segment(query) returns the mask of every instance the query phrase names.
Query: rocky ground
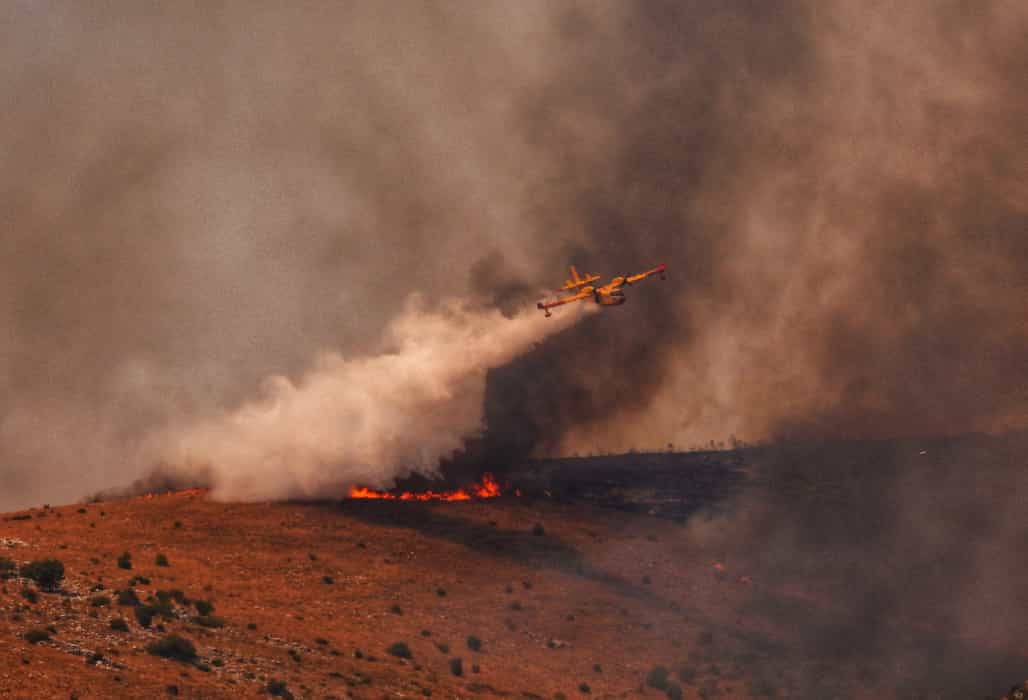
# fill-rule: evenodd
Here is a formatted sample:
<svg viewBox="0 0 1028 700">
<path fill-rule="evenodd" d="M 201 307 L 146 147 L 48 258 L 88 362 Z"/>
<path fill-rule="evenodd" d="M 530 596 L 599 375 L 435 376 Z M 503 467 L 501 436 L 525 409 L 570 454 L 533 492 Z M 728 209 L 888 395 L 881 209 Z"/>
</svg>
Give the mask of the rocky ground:
<svg viewBox="0 0 1028 700">
<path fill-rule="evenodd" d="M 350 502 L 309 504 L 222 504 L 196 490 L 10 513 L 0 521 L 0 555 L 20 564 L 52 557 L 64 563 L 65 577 L 54 593 L 10 573 L 0 592 L 0 696 L 7 698 L 111 698 L 281 696 L 320 698 L 445 698 L 982 697 L 1017 680 L 1016 668 L 1028 668 L 1028 647 L 1012 648 L 1002 640 L 960 637 L 915 609 L 890 613 L 884 635 L 904 639 L 893 668 L 846 636 L 853 609 L 840 598 L 846 578 L 810 579 L 811 563 L 766 557 L 767 543 L 754 544 L 743 493 L 773 502 L 783 494 L 800 505 L 811 493 L 830 494 L 839 487 L 768 471 L 782 460 L 757 451 L 690 456 L 678 464 L 684 494 L 670 508 L 664 471 L 658 487 L 608 473 L 618 498 L 586 489 L 569 495 L 567 483 L 528 483 L 522 496 L 461 503 Z M 183 661 L 154 655 L 147 647 L 173 633 L 193 643 L 197 657 Z M 941 673 L 933 686 L 919 655 L 923 646 L 941 646 L 930 659 L 968 660 L 962 674 Z M 835 634 L 843 637 L 845 650 L 830 649 Z"/>
</svg>

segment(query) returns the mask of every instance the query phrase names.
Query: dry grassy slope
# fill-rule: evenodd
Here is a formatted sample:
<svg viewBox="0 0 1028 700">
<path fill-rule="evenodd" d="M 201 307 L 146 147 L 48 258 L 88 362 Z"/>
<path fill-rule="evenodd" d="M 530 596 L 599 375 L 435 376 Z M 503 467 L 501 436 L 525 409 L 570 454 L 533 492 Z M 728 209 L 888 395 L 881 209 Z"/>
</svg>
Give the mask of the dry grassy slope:
<svg viewBox="0 0 1028 700">
<path fill-rule="evenodd" d="M 440 504 L 349 503 L 344 505 L 214 503 L 198 492 L 119 501 L 30 511 L 32 519 L 0 521 L 0 536 L 25 542 L 2 553 L 21 562 L 46 557 L 59 557 L 69 570 L 63 594 L 43 594 L 35 605 L 20 597 L 20 582 L 7 581 L 0 599 L 0 697 L 159 697 L 175 685 L 180 697 L 235 697 L 261 694 L 268 679 L 282 679 L 297 697 L 327 698 L 462 697 L 585 697 L 579 684 L 588 683 L 591 697 L 665 696 L 642 685 L 646 672 L 659 662 L 676 671 L 684 664 L 697 672 L 691 683 L 683 683 L 684 697 L 751 696 L 758 680 L 746 677 L 745 653 L 732 654 L 733 639 L 750 633 L 734 611 L 745 605 L 749 586 L 710 567 L 711 553 L 688 548 L 679 525 L 654 518 L 541 500 L 503 499 L 488 502 Z M 135 586 L 141 597 L 160 589 L 180 588 L 191 598 L 211 599 L 227 626 L 209 630 L 192 623 L 184 609 L 163 627 L 193 640 L 210 671 L 149 655 L 144 647 L 162 633 L 138 626 L 128 607 L 91 608 L 90 589 L 101 582 L 110 594 L 138 573 L 152 582 Z M 54 625 L 54 640 L 33 646 L 20 637 L 28 628 Z M 401 661 L 385 651 L 398 640 L 408 643 L 414 659 Z M 108 628 L 111 617 L 126 617 L 131 631 L 119 633 Z M 133 554 L 133 571 L 119 568 L 115 560 L 124 550 Z M 453 676 L 448 660 L 462 657 L 464 676 Z M 483 640 L 479 653 L 466 647 L 469 634 Z M 90 665 L 85 652 L 100 652 L 105 660 Z M 154 565 L 157 553 L 168 556 L 169 568 Z M 532 534 L 536 522 L 545 525 L 545 535 Z"/>
</svg>

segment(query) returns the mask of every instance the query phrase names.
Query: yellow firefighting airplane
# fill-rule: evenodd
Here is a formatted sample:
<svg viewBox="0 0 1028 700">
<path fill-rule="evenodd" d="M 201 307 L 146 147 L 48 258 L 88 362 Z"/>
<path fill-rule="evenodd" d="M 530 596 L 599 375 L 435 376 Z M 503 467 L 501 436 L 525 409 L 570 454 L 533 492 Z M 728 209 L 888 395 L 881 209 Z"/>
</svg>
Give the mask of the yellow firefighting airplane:
<svg viewBox="0 0 1028 700">
<path fill-rule="evenodd" d="M 665 279 L 666 265 L 662 264 L 652 269 L 635 275 L 625 275 L 614 277 L 607 285 L 597 286 L 592 286 L 592 282 L 599 280 L 601 276 L 587 274 L 582 278 L 573 265 L 570 269 L 571 277 L 559 291 L 576 291 L 572 295 L 549 301 L 542 301 L 537 304 L 537 308 L 544 310 L 546 317 L 551 316 L 550 309 L 562 305 L 592 298 L 599 305 L 610 306 L 623 304 L 626 300 L 622 287 L 633 284 L 658 273 L 661 279 Z"/>
</svg>

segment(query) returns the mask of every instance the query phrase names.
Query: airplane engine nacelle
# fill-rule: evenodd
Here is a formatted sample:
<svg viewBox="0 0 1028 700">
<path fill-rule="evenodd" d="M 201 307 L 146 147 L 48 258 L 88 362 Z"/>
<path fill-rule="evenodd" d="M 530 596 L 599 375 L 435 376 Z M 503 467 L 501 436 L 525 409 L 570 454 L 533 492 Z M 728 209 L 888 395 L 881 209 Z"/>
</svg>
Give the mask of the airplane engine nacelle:
<svg viewBox="0 0 1028 700">
<path fill-rule="evenodd" d="M 611 306 L 625 304 L 626 298 L 623 294 L 610 294 L 608 295 L 602 295 L 598 297 L 597 301 L 600 305 Z"/>
</svg>

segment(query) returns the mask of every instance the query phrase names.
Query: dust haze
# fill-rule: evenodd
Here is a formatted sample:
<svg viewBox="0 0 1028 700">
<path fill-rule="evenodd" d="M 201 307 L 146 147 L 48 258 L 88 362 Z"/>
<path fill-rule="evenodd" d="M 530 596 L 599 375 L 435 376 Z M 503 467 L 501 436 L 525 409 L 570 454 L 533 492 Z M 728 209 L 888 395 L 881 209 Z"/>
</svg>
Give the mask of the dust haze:
<svg viewBox="0 0 1028 700">
<path fill-rule="evenodd" d="M 372 355 L 413 292 L 431 304 L 454 298 L 513 316 L 537 289 L 560 282 L 567 264 L 612 275 L 667 262 L 672 276 L 664 287 L 634 290 L 626 306 L 593 316 L 490 375 L 486 393 L 487 430 L 515 456 L 697 444 L 734 435 L 749 441 L 784 436 L 874 437 L 1001 430 L 1025 425 L 1028 273 L 1024 139 L 1028 11 L 1014 0 L 976 3 L 517 3 L 310 6 L 14 3 L 2 9 L 2 204 L 0 438 L 3 507 L 62 500 L 138 477 L 153 466 L 142 446 L 252 404 L 268 376 L 299 382 L 326 352 L 348 360 Z"/>
</svg>

